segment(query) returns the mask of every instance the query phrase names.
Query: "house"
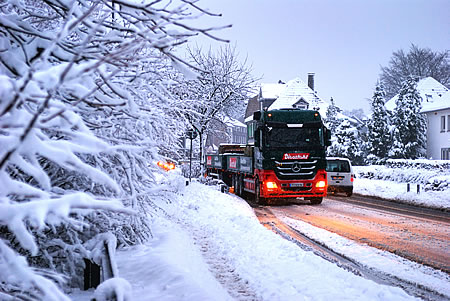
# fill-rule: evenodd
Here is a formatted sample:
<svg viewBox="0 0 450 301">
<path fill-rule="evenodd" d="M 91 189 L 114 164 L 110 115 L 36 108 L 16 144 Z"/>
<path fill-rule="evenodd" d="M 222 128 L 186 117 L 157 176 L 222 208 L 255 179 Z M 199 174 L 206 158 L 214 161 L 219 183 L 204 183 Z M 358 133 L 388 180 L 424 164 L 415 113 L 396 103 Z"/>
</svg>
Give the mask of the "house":
<svg viewBox="0 0 450 301">
<path fill-rule="evenodd" d="M 252 119 L 253 112 L 266 108 L 269 110 L 287 108 L 310 109 L 316 109 L 321 113 L 322 118 L 326 118 L 327 109 L 330 105 L 330 103 L 320 98 L 314 88 L 314 73 L 308 73 L 308 84 L 304 83 L 300 78 L 295 78 L 285 83 L 280 81 L 276 84 L 261 84 L 259 91 L 257 95 L 249 99 L 245 116 L 245 123 Z M 336 118 L 349 120 L 352 126 L 361 125 L 363 122 L 354 118 L 349 117 L 339 112 Z"/>
<path fill-rule="evenodd" d="M 422 107 L 421 112 L 427 115 L 427 158 L 433 159 L 450 160 L 450 90 L 430 76 L 420 80 L 417 84 L 417 89 L 422 99 Z M 395 108 L 398 95 L 396 95 L 385 104 L 387 110 L 393 111 Z"/>
<path fill-rule="evenodd" d="M 277 84 L 270 83 L 266 83 L 260 85 L 258 94 L 253 97 L 249 99 L 247 106 L 245 117 L 253 116 L 253 113 L 262 109 L 263 108 L 267 108 L 276 100 L 277 100 L 286 88 L 286 84 L 280 80 Z"/>
<path fill-rule="evenodd" d="M 269 110 L 287 108 L 312 109 L 318 109 L 324 118 L 326 115 L 326 110 L 329 105 L 329 103 L 322 100 L 314 89 L 314 73 L 308 73 L 308 84 L 304 83 L 300 78 L 295 78 L 285 83 L 281 81 L 275 84 L 261 84 L 258 94 L 249 100 L 245 116 L 246 120 L 252 117 L 253 112 L 263 109 L 267 109 Z"/>
<path fill-rule="evenodd" d="M 215 129 L 214 133 L 207 136 L 206 145 L 205 143 L 207 153 L 212 153 L 216 152 L 220 144 L 245 144 L 247 141 L 247 132 L 246 125 L 240 121 L 236 119 L 225 116 L 222 120 L 214 125 Z"/>
</svg>

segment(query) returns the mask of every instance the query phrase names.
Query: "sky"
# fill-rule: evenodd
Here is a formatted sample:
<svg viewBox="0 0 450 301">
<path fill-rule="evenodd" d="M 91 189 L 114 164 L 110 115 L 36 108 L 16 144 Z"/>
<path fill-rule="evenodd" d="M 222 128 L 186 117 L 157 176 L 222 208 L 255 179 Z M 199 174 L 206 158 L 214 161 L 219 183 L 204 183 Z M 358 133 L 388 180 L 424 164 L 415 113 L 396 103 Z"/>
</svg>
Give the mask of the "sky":
<svg viewBox="0 0 450 301">
<path fill-rule="evenodd" d="M 196 23 L 207 27 L 232 24 L 231 28 L 216 32 L 217 36 L 228 40 L 235 46 L 241 60 L 247 59 L 253 70 L 253 76 L 260 78 L 262 83 L 276 83 L 279 79 L 285 82 L 299 76 L 306 84 L 308 72 L 315 72 L 315 89 L 323 100 L 329 101 L 332 96 L 338 106 L 345 110 L 363 108 L 366 113 L 370 113 L 370 100 L 380 73 L 380 66 L 387 66 L 393 52 L 401 49 L 408 51 L 412 43 L 422 48 L 429 48 L 434 51 L 450 50 L 450 0 L 444 0 L 276 0 L 201 0 L 196 4 L 215 13 L 221 13 L 222 17 L 202 17 Z M 205 49 L 219 47 L 220 43 L 204 37 L 198 37 L 189 42 L 198 45 Z"/>
</svg>

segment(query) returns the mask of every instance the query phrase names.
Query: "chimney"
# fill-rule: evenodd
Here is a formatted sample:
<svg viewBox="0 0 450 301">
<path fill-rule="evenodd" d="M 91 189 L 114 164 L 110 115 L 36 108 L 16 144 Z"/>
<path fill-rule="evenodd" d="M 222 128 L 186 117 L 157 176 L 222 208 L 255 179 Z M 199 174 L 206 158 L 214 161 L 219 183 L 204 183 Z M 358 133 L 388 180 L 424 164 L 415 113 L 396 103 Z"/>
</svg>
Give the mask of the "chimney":
<svg viewBox="0 0 450 301">
<path fill-rule="evenodd" d="M 314 77 L 315 73 L 308 73 L 308 87 L 314 91 Z"/>
</svg>

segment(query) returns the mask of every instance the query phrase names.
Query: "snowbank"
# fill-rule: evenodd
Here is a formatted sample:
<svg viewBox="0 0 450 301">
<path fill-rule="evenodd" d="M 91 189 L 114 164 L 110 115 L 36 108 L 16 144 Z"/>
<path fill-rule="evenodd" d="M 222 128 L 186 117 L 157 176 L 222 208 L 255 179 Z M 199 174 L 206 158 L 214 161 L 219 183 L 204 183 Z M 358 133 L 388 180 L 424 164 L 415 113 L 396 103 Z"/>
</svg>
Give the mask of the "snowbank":
<svg viewBox="0 0 450 301">
<path fill-rule="evenodd" d="M 450 209 L 450 164 L 448 161 L 436 160 L 388 160 L 387 165 L 354 166 L 356 177 L 354 184 L 354 192 L 359 194 L 379 197 L 396 201 L 406 203 L 427 207 L 441 209 Z M 408 184 L 411 191 L 408 192 Z M 416 189 L 419 188 L 419 193 Z"/>
</svg>

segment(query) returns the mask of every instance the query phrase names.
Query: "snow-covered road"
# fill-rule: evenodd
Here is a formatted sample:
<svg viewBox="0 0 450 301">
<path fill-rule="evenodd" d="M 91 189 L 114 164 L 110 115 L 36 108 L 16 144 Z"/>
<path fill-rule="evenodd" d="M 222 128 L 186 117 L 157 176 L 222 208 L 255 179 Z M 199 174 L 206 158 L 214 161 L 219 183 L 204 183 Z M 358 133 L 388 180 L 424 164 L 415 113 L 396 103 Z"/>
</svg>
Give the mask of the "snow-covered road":
<svg viewBox="0 0 450 301">
<path fill-rule="evenodd" d="M 446 272 L 450 273 L 450 254 L 442 250 L 450 250 L 450 226 L 449 219 L 442 221 L 429 218 L 417 217 L 412 213 L 405 211 L 399 213 L 365 207 L 343 202 L 341 198 L 326 198 L 321 206 L 294 205 L 269 208 L 275 215 L 283 219 L 303 221 L 320 228 L 366 245 L 385 250 L 416 262 L 428 265 Z"/>
<path fill-rule="evenodd" d="M 159 203 L 164 212 L 153 217 L 153 239 L 145 245 L 118 250 L 117 258 L 120 274 L 133 285 L 133 300 L 353 300 L 412 300 L 417 298 L 408 294 L 400 288 L 379 284 L 355 275 L 301 248 L 269 230 L 259 223 L 251 207 L 243 200 L 233 195 L 220 193 L 217 187 L 193 183 L 179 191 L 175 199 L 170 203 Z M 344 238 L 336 234 L 314 227 L 307 223 L 291 220 L 293 226 L 333 249 L 369 266 L 403 277 L 408 274 L 411 282 L 432 287 L 450 297 L 449 275 L 406 260 L 402 258 Z M 86 294 L 73 294 L 74 300 L 89 300 Z"/>
</svg>

